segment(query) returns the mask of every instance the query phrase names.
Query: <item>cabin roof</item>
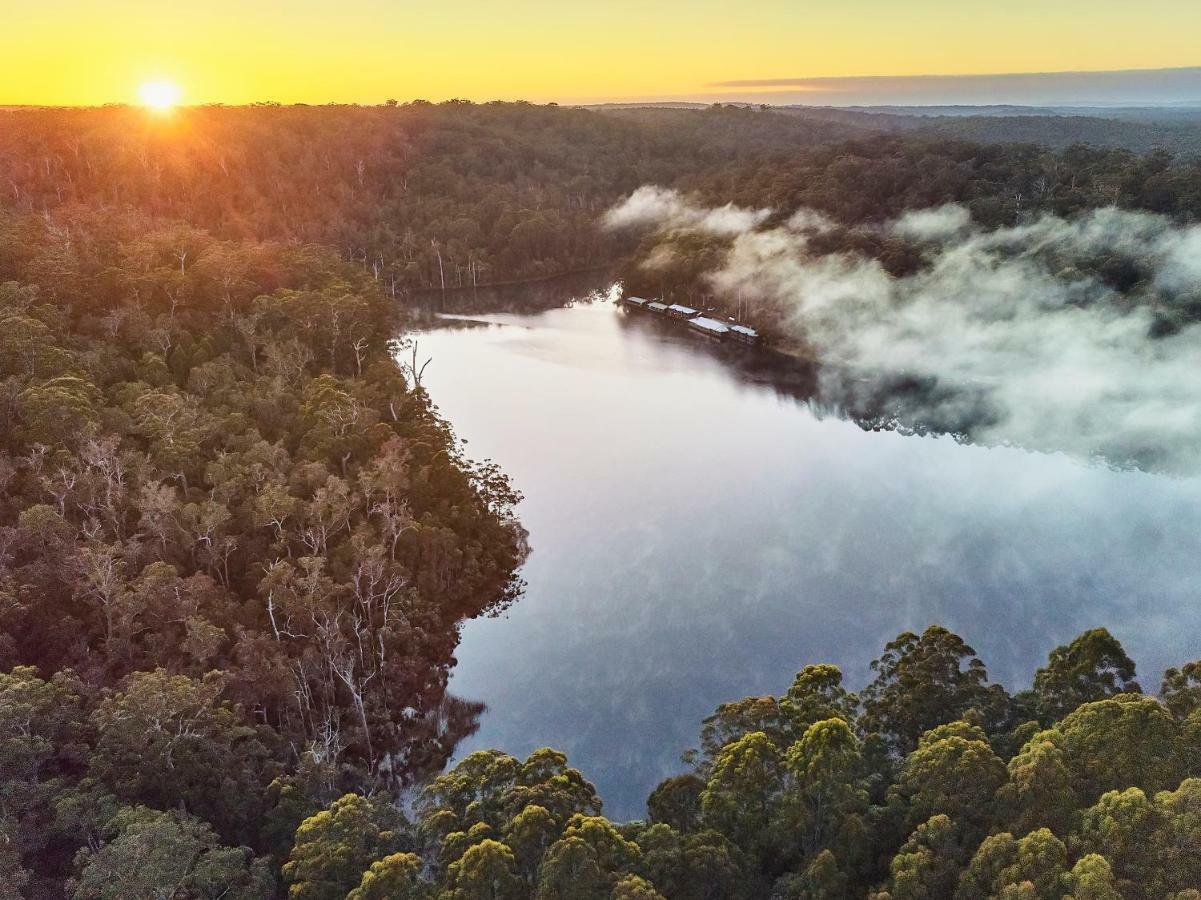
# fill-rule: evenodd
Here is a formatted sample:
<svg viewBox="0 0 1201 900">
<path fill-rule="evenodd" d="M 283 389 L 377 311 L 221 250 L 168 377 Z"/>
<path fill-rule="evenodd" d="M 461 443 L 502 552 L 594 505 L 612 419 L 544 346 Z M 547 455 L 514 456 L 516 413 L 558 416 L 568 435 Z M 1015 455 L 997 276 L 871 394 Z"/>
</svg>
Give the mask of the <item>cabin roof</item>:
<svg viewBox="0 0 1201 900">
<path fill-rule="evenodd" d="M 697 314 L 698 310 L 679 304 L 672 304 L 668 309 L 676 312 L 685 313 L 689 315 Z"/>
<path fill-rule="evenodd" d="M 726 334 L 730 329 L 730 327 L 719 321 L 706 317 L 701 316 L 690 320 L 689 324 L 700 329 L 716 334 Z"/>
<path fill-rule="evenodd" d="M 668 309 L 667 305 L 660 302 L 651 301 L 653 302 L 646 303 L 648 307 L 661 311 Z"/>
<path fill-rule="evenodd" d="M 738 324 L 733 324 L 728 326 L 730 330 L 747 336 L 755 337 L 759 336 L 757 330 L 749 326 Z"/>
<path fill-rule="evenodd" d="M 644 298 L 634 296 L 626 297 L 626 302 L 637 305 L 647 305 L 650 301 Z"/>
</svg>

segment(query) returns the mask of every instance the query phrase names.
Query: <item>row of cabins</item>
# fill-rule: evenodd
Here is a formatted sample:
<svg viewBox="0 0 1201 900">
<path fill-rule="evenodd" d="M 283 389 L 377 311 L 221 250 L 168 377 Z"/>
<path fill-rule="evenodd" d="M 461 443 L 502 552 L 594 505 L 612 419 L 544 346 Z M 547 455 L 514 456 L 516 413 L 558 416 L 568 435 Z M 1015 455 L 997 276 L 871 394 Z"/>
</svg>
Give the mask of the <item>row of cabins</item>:
<svg viewBox="0 0 1201 900">
<path fill-rule="evenodd" d="M 629 308 L 642 310 L 685 322 L 689 328 L 708 337 L 719 340 L 731 339 L 743 343 L 753 345 L 759 343 L 760 337 L 755 328 L 730 320 L 724 321 L 703 315 L 701 311 L 679 304 L 668 305 L 656 300 L 649 300 L 638 297 L 625 297 L 620 302 Z"/>
</svg>

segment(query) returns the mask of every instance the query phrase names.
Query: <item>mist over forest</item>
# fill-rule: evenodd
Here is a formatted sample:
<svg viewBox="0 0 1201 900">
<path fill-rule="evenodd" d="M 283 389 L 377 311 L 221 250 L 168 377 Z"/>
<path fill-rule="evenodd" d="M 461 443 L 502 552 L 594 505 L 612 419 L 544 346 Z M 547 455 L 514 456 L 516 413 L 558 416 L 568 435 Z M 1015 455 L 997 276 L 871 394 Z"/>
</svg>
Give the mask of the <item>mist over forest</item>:
<svg viewBox="0 0 1201 900">
<path fill-rule="evenodd" d="M 781 224 L 763 227 L 773 210 L 696 206 L 676 192 L 645 185 L 605 215 L 610 229 L 646 228 L 663 238 L 638 264 L 648 278 L 676 264 L 676 243 L 714 239 L 725 243 L 702 279 L 720 297 L 736 296 L 752 318 L 772 322 L 782 340 L 822 361 L 823 398 L 861 412 L 878 407 L 892 385 L 897 396 L 886 400 L 876 420 L 1042 450 L 1062 450 L 1112 463 L 1196 473 L 1201 442 L 1201 397 L 1191 376 L 1199 364 L 1197 315 L 1201 310 L 1201 227 L 1179 225 L 1162 215 L 1100 207 L 1069 220 L 1046 212 L 1026 217 L 1021 225 L 982 229 L 963 203 L 920 209 L 860 229 L 872 241 L 904 244 L 914 263 L 896 275 L 878 258 L 844 241 L 833 249 L 814 244 L 840 230 L 836 222 L 812 208 L 795 209 Z"/>
</svg>

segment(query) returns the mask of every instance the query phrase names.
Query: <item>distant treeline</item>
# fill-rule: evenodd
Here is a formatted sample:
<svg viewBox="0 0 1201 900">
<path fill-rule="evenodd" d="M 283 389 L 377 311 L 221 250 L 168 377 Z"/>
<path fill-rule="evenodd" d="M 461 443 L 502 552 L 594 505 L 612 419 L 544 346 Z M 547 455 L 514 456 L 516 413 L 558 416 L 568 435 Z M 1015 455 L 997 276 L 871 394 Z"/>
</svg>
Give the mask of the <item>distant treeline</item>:
<svg viewBox="0 0 1201 900">
<path fill-rule="evenodd" d="M 1085 145 L 1103 149 L 1119 149 L 1142 153 L 1158 149 L 1190 157 L 1201 154 L 1201 113 L 1195 108 L 1076 108 L 1059 112 L 1031 107 L 1018 107 L 997 111 L 982 107 L 974 116 L 967 107 L 953 114 L 934 115 L 907 113 L 903 107 L 872 111 L 815 107 L 783 107 L 780 111 L 812 121 L 836 123 L 872 132 L 986 143 L 1029 143 L 1053 149 L 1064 149 L 1076 145 Z"/>
<path fill-rule="evenodd" d="M 818 146 L 794 153 L 772 153 L 753 162 L 734 160 L 722 167 L 692 173 L 674 184 L 716 203 L 770 208 L 786 216 L 802 206 L 819 210 L 848 225 L 885 220 L 911 210 L 958 202 L 968 205 L 975 219 L 984 226 L 1013 225 L 1021 214 L 1044 211 L 1064 216 L 1107 205 L 1165 214 L 1185 223 L 1201 219 L 1201 158 L 1176 158 L 1165 150 L 1144 154 L 1078 145 L 1058 152 L 1031 144 L 982 145 L 963 141 L 938 141 L 920 138 L 883 137 Z"/>
<path fill-rule="evenodd" d="M 304 106 L 205 107 L 180 110 L 167 119 L 133 108 L 19 110 L 0 113 L 0 204 L 35 212 L 78 206 L 131 209 L 160 218 L 175 218 L 224 238 L 313 242 L 329 245 L 373 275 L 389 292 L 411 287 L 459 286 L 537 276 L 611 262 L 619 252 L 618 237 L 598 232 L 595 220 L 612 203 L 645 182 L 672 182 L 684 172 L 707 169 L 723 161 L 814 143 L 851 133 L 841 126 L 741 110 L 716 110 L 648 122 L 627 120 L 588 111 L 523 104 L 417 103 L 382 107 Z"/>
<path fill-rule="evenodd" d="M 1059 152 L 1024 144 L 988 145 L 910 137 L 879 137 L 817 146 L 786 153 L 770 153 L 752 161 L 735 161 L 679 178 L 673 185 L 701 205 L 771 210 L 764 227 L 781 224 L 799 209 L 813 210 L 829 218 L 831 227 L 814 236 L 808 248 L 813 255 L 852 254 L 878 260 L 891 275 L 912 275 L 926 263 L 921 243 L 880 227 L 908 212 L 955 203 L 969 209 L 973 222 L 984 228 L 1018 225 L 1050 213 L 1069 220 L 1096 208 L 1110 206 L 1159 214 L 1183 224 L 1201 221 L 1201 158 L 1179 159 L 1161 150 L 1141 156 L 1125 150 L 1105 150 L 1076 146 Z M 673 233 L 647 232 L 619 269 L 623 281 L 630 292 L 737 311 L 736 298 L 717 295 L 707 276 L 721 267 L 734 236 L 685 228 Z M 1140 284 L 1141 267 L 1117 249 L 1090 261 L 1090 272 L 1122 292 Z M 755 321 L 770 336 L 779 330 L 768 315 Z"/>
<path fill-rule="evenodd" d="M 1127 150 L 1072 147 L 1058 153 L 1028 145 L 987 146 L 918 131 L 915 136 L 878 135 L 889 117 L 854 113 L 779 111 L 746 108 L 582 110 L 525 104 L 450 103 L 370 107 L 306 106 L 199 107 L 160 118 L 135 108 L 9 110 L 0 113 L 0 204 L 37 213 L 76 207 L 119 209 L 185 222 L 222 238 L 308 242 L 328 245 L 372 276 L 387 291 L 508 281 L 613 262 L 633 249 L 627 239 L 596 228 L 601 212 L 645 182 L 698 190 L 716 200 L 787 209 L 809 204 L 852 224 L 952 200 L 968 201 L 982 222 L 1010 222 L 1023 211 L 1048 208 L 1062 213 L 1112 203 L 1194 218 L 1201 214 L 1199 166 L 1158 153 L 1143 158 Z M 985 124 L 1004 138 L 1005 119 L 987 118 Z M 1028 129 L 1009 137 L 1037 140 Z M 1058 117 L 1026 117 L 1036 124 Z M 957 118 L 946 127 L 967 127 Z"/>
</svg>

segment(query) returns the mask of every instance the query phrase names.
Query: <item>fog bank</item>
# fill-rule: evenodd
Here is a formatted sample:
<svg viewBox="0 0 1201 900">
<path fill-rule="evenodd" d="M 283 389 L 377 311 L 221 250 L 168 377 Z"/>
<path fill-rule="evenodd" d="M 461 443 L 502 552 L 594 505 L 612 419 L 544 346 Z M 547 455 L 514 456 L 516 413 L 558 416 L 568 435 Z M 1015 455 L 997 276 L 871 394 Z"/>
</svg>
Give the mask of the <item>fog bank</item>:
<svg viewBox="0 0 1201 900">
<path fill-rule="evenodd" d="M 958 204 L 913 212 L 874 228 L 921 246 L 926 263 L 916 274 L 894 278 L 876 260 L 856 253 L 817 254 L 809 247 L 814 234 L 834 227 L 821 213 L 798 209 L 782 226 L 764 227 L 768 211 L 698 205 L 673 191 L 644 186 L 606 216 L 609 226 L 651 228 L 668 238 L 672 232 L 699 231 L 731 239 L 723 264 L 707 276 L 719 294 L 740 297 L 766 318 L 781 321 L 787 334 L 813 347 L 823 364 L 823 394 L 854 409 L 879 404 L 881 384 L 921 385 L 891 398 L 898 421 L 967 433 L 974 440 L 1103 458 L 1110 463 L 1186 473 L 1201 472 L 1201 326 L 1184 322 L 1190 311 L 1201 311 L 1201 227 L 1180 227 L 1160 216 L 1103 207 L 1072 221 L 1048 215 L 1011 227 L 987 231 L 972 223 L 968 210 Z M 1132 275 L 1120 291 L 1098 273 L 1117 266 Z"/>
</svg>

